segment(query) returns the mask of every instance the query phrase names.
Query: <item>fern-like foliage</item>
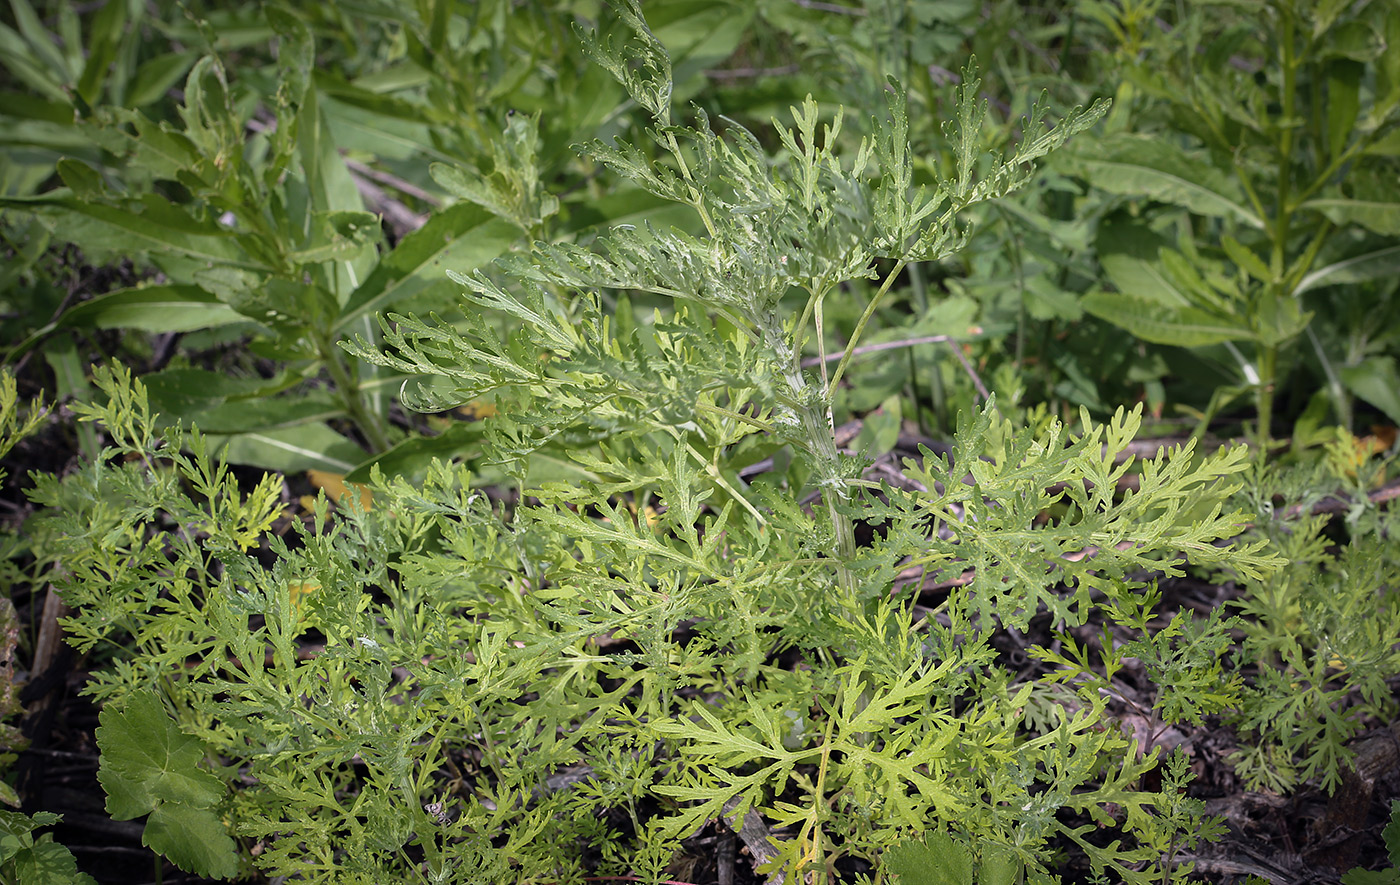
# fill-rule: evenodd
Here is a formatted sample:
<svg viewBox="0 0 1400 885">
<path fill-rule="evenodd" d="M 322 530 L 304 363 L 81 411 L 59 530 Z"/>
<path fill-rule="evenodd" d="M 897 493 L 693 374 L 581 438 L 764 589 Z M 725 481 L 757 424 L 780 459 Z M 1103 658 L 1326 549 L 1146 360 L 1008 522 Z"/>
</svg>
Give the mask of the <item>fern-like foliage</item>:
<svg viewBox="0 0 1400 885">
<path fill-rule="evenodd" d="M 369 510 L 349 503 L 331 519 L 325 501 L 285 539 L 269 530 L 280 506 L 269 483 L 241 495 L 195 433 L 156 431 L 140 386 L 120 372 L 97 376 L 109 400 L 84 412 L 109 428 L 114 447 L 102 464 L 35 491 L 70 550 L 73 630 L 82 645 L 130 645 L 90 689 L 105 700 L 149 689 L 167 699 L 181 734 L 229 762 L 221 776 L 240 783 L 221 810 L 267 873 L 312 882 L 575 881 L 587 875 L 661 877 L 679 842 L 710 822 L 757 814 L 775 833 L 765 871 L 832 881 L 840 858 L 878 865 L 883 852 L 940 829 L 985 870 L 1050 883 L 1056 851 L 1074 843 L 1102 876 L 1129 883 L 1163 882 L 1184 830 L 1204 826 L 1178 796 L 1180 776 L 1160 793 L 1140 787 L 1158 758 L 1110 723 L 1098 692 L 1053 700 L 999 663 L 990 636 L 1044 611 L 1065 628 L 1099 613 L 1134 610 L 1151 576 L 1201 564 L 1260 579 L 1278 563 L 1257 544 L 1225 544 L 1246 517 L 1225 507 L 1245 462 L 1239 451 L 1164 454 L 1143 464 L 1136 493 L 1113 495 L 1140 413 L 1122 413 L 1075 436 L 1056 423 L 1043 433 L 1003 425 L 992 407 L 964 419 L 951 461 L 926 456 L 906 464 L 909 491 L 867 481 L 832 436 L 831 394 L 849 361 L 828 376 L 800 364 L 809 339 L 822 347 L 822 298 L 844 282 L 877 276 L 881 298 L 906 262 L 946 256 L 965 237 L 956 212 L 1026 182 L 1028 163 L 1092 123 L 1101 107 L 1032 127 L 1011 158 L 977 155 L 975 86 L 964 88 L 957 166 L 924 192 L 914 188 L 901 92 L 891 89 L 888 119 L 851 153 L 809 100 L 777 132 L 778 156 L 733 123 L 717 134 L 702 111 L 678 125 L 669 101 L 669 64 L 634 3 L 620 8 L 629 42 L 590 37 L 591 50 L 650 115 L 662 162 L 627 144 L 586 146 L 590 156 L 695 214 L 694 229 L 617 228 L 590 249 L 541 243 L 529 259 L 463 278 L 468 315 L 459 322 L 389 317 L 383 350 L 356 345 L 360 357 L 412 376 L 403 402 L 427 410 L 493 397 L 490 449 L 526 492 L 507 508 L 488 499 L 466 467 L 438 463 L 420 486 L 375 474 Z M 953 576 L 974 568 L 929 614 L 895 589 L 895 574 L 912 566 Z M 547 449 L 568 454 L 582 483 L 532 478 L 531 456 Z M 789 471 L 748 485 L 739 469 L 783 450 L 796 456 Z M 858 518 L 882 529 L 872 545 L 857 547 L 851 525 Z M 648 319 L 630 308 L 639 293 L 669 300 Z M 1194 692 L 1210 674 L 1186 669 L 1171 691 Z"/>
</svg>

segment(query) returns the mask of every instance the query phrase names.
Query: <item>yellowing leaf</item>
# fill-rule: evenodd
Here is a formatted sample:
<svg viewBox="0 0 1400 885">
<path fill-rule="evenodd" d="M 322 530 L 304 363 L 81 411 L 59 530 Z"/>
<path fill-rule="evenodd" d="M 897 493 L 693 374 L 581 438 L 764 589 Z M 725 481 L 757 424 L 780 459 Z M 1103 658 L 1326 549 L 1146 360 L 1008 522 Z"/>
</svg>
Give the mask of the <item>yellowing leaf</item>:
<svg viewBox="0 0 1400 885">
<path fill-rule="evenodd" d="M 288 588 L 293 611 L 298 621 L 302 620 L 302 612 L 305 602 L 321 589 L 321 583 L 314 581 L 291 582 Z"/>
<path fill-rule="evenodd" d="M 307 472 L 308 478 L 315 487 L 324 491 L 333 502 L 341 504 L 348 490 L 353 489 L 358 492 L 360 508 L 368 512 L 372 506 L 372 494 L 367 487 L 355 483 L 347 484 L 343 474 L 334 473 L 310 468 Z"/>
<path fill-rule="evenodd" d="M 456 409 L 457 413 L 467 420 L 480 420 L 492 417 L 498 412 L 494 404 L 477 400 L 466 404 Z"/>
</svg>

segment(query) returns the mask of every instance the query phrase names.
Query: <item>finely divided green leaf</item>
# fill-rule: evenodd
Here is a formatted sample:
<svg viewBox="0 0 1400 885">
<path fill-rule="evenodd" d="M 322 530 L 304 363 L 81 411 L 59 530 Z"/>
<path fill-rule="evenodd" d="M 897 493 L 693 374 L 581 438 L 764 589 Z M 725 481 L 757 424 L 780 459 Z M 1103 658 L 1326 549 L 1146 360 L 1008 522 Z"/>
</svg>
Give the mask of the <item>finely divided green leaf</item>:
<svg viewBox="0 0 1400 885">
<path fill-rule="evenodd" d="M 0 207 L 33 212 L 58 220 L 63 236 L 86 250 L 99 254 L 171 253 L 205 262 L 257 269 L 258 264 L 250 260 L 231 232 L 221 231 L 183 215 L 171 204 L 163 203 L 153 195 L 148 196 L 148 209 L 162 209 L 167 211 L 136 213 L 110 206 L 87 202 L 59 193 L 50 193 L 39 198 L 0 197 Z"/>
</svg>

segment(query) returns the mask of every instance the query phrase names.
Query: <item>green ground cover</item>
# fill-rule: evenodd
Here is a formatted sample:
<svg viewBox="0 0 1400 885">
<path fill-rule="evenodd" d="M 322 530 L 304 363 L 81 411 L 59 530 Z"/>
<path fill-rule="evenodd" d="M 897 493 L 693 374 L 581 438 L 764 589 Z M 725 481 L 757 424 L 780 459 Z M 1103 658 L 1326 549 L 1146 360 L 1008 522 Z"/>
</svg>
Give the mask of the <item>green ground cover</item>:
<svg viewBox="0 0 1400 885">
<path fill-rule="evenodd" d="M 11 3 L 0 19 L 1 450 L 6 507 L 0 657 L 0 878 L 19 883 L 196 879 L 315 882 L 978 882 L 1392 881 L 1400 847 L 1386 792 L 1400 777 L 1395 718 L 1400 666 L 1395 426 L 1400 420 L 1400 9 L 1377 0 L 1178 2 L 577 2 L 338 0 L 317 4 Z M 133 868 L 95 863 L 118 842 Z M 85 781 L 94 807 L 58 789 Z"/>
</svg>

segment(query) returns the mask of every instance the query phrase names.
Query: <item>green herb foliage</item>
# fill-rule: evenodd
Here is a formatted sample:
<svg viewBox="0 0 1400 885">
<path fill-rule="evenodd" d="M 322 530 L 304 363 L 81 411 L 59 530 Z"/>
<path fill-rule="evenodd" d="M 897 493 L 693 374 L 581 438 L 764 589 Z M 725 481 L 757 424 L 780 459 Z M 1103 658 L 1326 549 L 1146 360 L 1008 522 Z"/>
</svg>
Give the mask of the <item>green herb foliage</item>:
<svg viewBox="0 0 1400 885">
<path fill-rule="evenodd" d="M 1251 787 L 1285 792 L 1317 776 L 1329 793 L 1340 786 L 1353 756 L 1345 743 L 1362 731 L 1365 718 L 1393 719 L 1396 704 L 1387 682 L 1400 666 L 1400 600 L 1394 590 L 1400 580 L 1400 558 L 1395 549 L 1397 522 L 1394 513 L 1372 505 L 1365 493 L 1386 471 L 1389 458 L 1368 458 L 1344 431 L 1327 448 L 1327 458 L 1312 467 L 1284 471 L 1259 469 L 1250 477 L 1242 500 L 1258 514 L 1252 536 L 1267 538 L 1271 548 L 1297 566 L 1267 581 L 1245 580 L 1246 595 L 1237 603 L 1244 619 L 1243 659 L 1257 670 L 1252 684 L 1242 697 L 1235 718 L 1244 740 L 1234 756 L 1237 771 Z M 1352 504 L 1338 520 L 1310 512 L 1321 500 L 1321 488 L 1339 488 Z M 1342 544 L 1329 536 L 1342 532 Z"/>
<path fill-rule="evenodd" d="M 289 472 L 312 468 L 344 475 L 405 441 L 388 416 L 396 381 L 348 358 L 335 343 L 352 334 L 375 335 L 374 312 L 392 307 L 428 310 L 450 303 L 454 290 L 443 269 L 471 270 L 535 237 L 575 238 L 603 220 L 647 216 L 657 202 L 638 191 L 615 192 L 601 213 L 568 144 L 597 135 L 625 98 L 621 88 L 580 54 L 568 26 L 569 4 L 332 3 L 308 9 L 275 3 L 235 9 L 114 1 L 88 17 L 62 2 L 51 19 L 24 0 L 12 0 L 15 27 L 0 22 L 0 65 L 7 86 L 23 89 L 1 108 L 0 234 L 19 259 L 0 281 L 9 361 L 41 348 L 66 396 L 89 396 L 73 340 L 108 328 L 185 339 L 187 350 L 147 379 L 149 393 L 167 419 L 198 423 L 236 462 Z M 738 7 L 661 2 L 654 9 L 669 20 L 664 32 L 690 76 L 732 51 L 749 17 Z M 71 242 L 90 262 L 130 261 L 124 285 L 83 301 L 51 279 L 45 248 Z M 129 363 L 158 362 L 142 335 L 131 335 L 121 353 Z M 215 369 L 187 351 L 235 346 L 239 352 Z M 543 191 L 544 182 L 576 193 L 570 205 Z"/>
<path fill-rule="evenodd" d="M 0 877 L 17 885 L 46 885 L 50 883 L 73 883 L 77 885 L 97 885 L 92 878 L 77 871 L 75 859 L 67 848 L 52 841 L 50 834 L 35 836 L 35 831 L 59 822 L 62 816 L 45 811 L 29 815 L 0 808 Z M 23 548 L 22 540 L 8 531 L 0 534 L 0 578 L 5 592 L 0 597 L 0 773 L 7 770 L 28 742 L 19 729 L 3 721 L 22 712 L 15 680 L 21 626 L 10 597 L 11 588 L 18 580 L 15 562 Z M 35 432 L 47 414 L 41 402 L 20 403 L 15 378 L 7 370 L 0 373 L 0 457 L 6 455 L 25 437 Z M 20 799 L 11 783 L 0 781 L 0 803 L 13 807 L 20 806 Z M 0 469 L 0 482 L 6 473 Z"/>
<path fill-rule="evenodd" d="M 1400 257 L 1393 240 L 1400 227 L 1400 163 L 1400 63 L 1393 48 L 1400 39 L 1400 11 L 1392 4 L 1250 0 L 1237 4 L 1148 2 L 1115 5 L 1091 3 L 1082 6 L 1117 42 L 1118 105 L 1107 136 L 1067 152 L 1063 168 L 1133 202 L 1106 207 L 1095 242 L 1104 273 L 1117 292 L 1097 290 L 1084 296 L 1083 308 L 1151 342 L 1197 349 L 1219 368 L 1206 418 L 1241 394 L 1252 394 L 1257 411 L 1257 438 L 1267 441 L 1274 429 L 1274 402 L 1292 374 L 1306 372 L 1316 381 L 1301 388 L 1351 430 L 1357 396 L 1394 421 L 1400 421 L 1395 359 L 1386 352 L 1397 334 L 1395 273 Z M 1157 14 L 1171 17 L 1171 26 L 1160 29 L 1152 22 Z"/>
<path fill-rule="evenodd" d="M 461 279 L 469 311 L 458 325 L 397 316 L 383 325 L 384 351 L 363 340 L 350 349 L 369 361 L 422 376 L 403 401 L 432 410 L 487 396 L 498 406 L 485 444 L 521 492 L 509 507 L 485 495 L 468 466 L 436 462 L 420 484 L 372 471 L 369 509 L 350 498 L 332 520 L 325 499 L 285 536 L 269 531 L 282 509 L 275 476 L 241 492 L 202 434 L 157 422 L 145 386 L 120 367 L 95 374 L 106 401 L 78 409 L 112 440 L 102 459 L 63 480 L 41 476 L 32 497 L 48 511 L 39 527 L 63 543 L 75 644 L 112 656 L 88 690 L 107 704 L 102 735 L 109 800 L 126 815 L 153 809 L 147 841 L 177 860 L 179 848 L 150 834 L 158 814 L 238 838 L 260 870 L 312 882 L 578 881 L 586 874 L 659 878 L 684 837 L 752 810 L 777 831 L 767 871 L 835 880 L 837 864 L 938 852 L 994 881 L 1052 882 L 1055 853 L 1072 843 L 1102 877 L 1135 884 L 1180 879 L 1179 850 L 1217 831 L 1182 794 L 1185 760 L 1168 763 L 1160 792 L 1141 785 L 1162 760 L 1105 720 L 1106 700 L 1090 685 L 1073 695 L 1019 679 L 1000 662 L 989 638 L 1044 611 L 1066 629 L 1099 615 L 1144 632 L 1135 650 L 1160 677 L 1159 715 L 1174 721 L 1218 709 L 1219 671 L 1200 655 L 1223 621 L 1145 636 L 1151 574 L 1180 575 L 1188 562 L 1263 581 L 1280 562 L 1260 541 L 1228 543 L 1248 516 L 1227 506 L 1248 463 L 1242 448 L 1198 456 L 1192 446 L 1143 462 L 1137 492 L 1114 496 L 1141 413 L 1121 411 L 1074 434 L 1053 420 L 1040 431 L 1010 426 L 991 404 L 961 421 L 951 457 L 907 460 L 907 487 L 878 483 L 835 444 L 831 399 L 864 327 L 816 370 L 800 365 L 808 340 L 825 357 L 824 299 L 850 279 L 878 279 L 866 318 L 908 265 L 952 254 L 967 238 L 957 213 L 1028 182 L 1031 163 L 1089 125 L 1104 109 L 1068 114 L 1047 130 L 1038 111 L 1010 156 L 984 155 L 975 137 L 985 112 L 967 75 L 949 138 L 962 147 L 934 184 L 914 188 L 903 92 L 891 83 L 886 120 L 850 154 L 836 140 L 842 120 L 807 100 L 778 128 L 776 157 L 737 124 L 716 133 L 702 108 L 674 117 L 671 60 L 633 5 L 619 9 L 626 33 L 586 37 L 590 51 L 651 117 L 650 145 L 589 143 L 586 154 L 698 218 L 698 232 L 644 225 L 610 229 L 591 250 L 559 242 Z M 908 568 L 952 576 L 975 569 L 934 611 L 917 609 L 895 576 Z M 537 452 L 564 451 L 585 482 L 537 480 Z M 144 721 L 164 737 L 168 753 L 135 755 L 123 729 Z M 749 482 L 738 471 L 769 456 L 790 466 Z M 224 873 L 217 835 L 190 865 Z M 879 529 L 869 545 L 855 544 L 856 520 Z M 667 299 L 647 316 L 631 304 L 647 294 Z"/>
</svg>

